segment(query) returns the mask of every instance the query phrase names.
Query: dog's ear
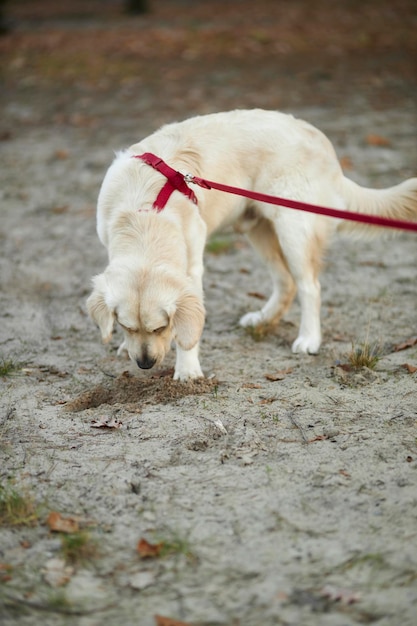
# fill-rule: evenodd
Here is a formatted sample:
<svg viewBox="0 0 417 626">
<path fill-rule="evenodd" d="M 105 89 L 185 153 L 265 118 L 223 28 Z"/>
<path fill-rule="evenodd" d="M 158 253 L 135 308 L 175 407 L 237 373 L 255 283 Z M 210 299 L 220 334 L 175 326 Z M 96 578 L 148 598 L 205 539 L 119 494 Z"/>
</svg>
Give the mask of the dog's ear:
<svg viewBox="0 0 417 626">
<path fill-rule="evenodd" d="M 87 309 L 91 318 L 99 328 L 101 333 L 103 342 L 107 343 L 111 340 L 115 317 L 114 311 L 108 306 L 105 300 L 105 294 L 106 282 L 104 274 L 102 274 L 95 277 L 93 281 L 94 285 L 94 288 L 92 293 L 87 300 Z"/>
<path fill-rule="evenodd" d="M 205 310 L 201 299 L 194 294 L 186 292 L 178 299 L 173 321 L 174 337 L 180 347 L 185 350 L 189 350 L 195 346 L 199 340 L 203 330 L 205 319 Z"/>
</svg>

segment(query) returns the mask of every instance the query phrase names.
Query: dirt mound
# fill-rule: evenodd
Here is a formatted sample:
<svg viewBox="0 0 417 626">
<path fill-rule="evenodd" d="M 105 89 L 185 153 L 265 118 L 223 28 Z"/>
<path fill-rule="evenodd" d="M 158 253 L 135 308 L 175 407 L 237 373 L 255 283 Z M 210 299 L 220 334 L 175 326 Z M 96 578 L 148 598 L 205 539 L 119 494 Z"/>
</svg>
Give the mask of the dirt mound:
<svg viewBox="0 0 417 626">
<path fill-rule="evenodd" d="M 173 370 L 166 370 L 151 378 L 141 379 L 136 377 L 127 371 L 113 379 L 107 385 L 101 384 L 84 392 L 66 404 L 66 410 L 73 412 L 79 412 L 91 408 L 95 408 L 104 404 L 114 405 L 121 404 L 128 410 L 136 411 L 146 404 L 166 404 L 189 395 L 199 395 L 211 392 L 219 385 L 215 379 L 201 379 L 185 382 L 173 381 L 172 376 Z"/>
</svg>

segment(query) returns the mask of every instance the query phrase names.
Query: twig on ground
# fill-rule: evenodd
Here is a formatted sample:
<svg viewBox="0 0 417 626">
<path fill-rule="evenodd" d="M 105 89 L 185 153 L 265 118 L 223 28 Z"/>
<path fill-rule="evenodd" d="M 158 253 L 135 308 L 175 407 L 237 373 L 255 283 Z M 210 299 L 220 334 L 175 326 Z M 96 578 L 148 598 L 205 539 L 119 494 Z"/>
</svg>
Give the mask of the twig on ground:
<svg viewBox="0 0 417 626">
<path fill-rule="evenodd" d="M 298 420 L 296 419 L 294 415 L 294 411 L 290 411 L 289 413 L 288 411 L 288 416 L 291 422 L 299 431 L 302 438 L 303 442 L 307 444 L 309 440 L 304 431 Z"/>
</svg>

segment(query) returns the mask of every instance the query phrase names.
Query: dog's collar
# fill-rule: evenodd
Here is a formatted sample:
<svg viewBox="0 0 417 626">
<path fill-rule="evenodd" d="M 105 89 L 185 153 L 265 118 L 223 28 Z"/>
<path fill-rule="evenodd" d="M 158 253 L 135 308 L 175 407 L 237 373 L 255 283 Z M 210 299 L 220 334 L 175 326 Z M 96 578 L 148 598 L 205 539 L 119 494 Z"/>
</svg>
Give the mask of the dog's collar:
<svg viewBox="0 0 417 626">
<path fill-rule="evenodd" d="M 165 176 L 167 180 L 162 188 L 153 204 L 153 208 L 158 212 L 162 211 L 166 205 L 171 195 L 175 191 L 179 191 L 195 204 L 197 204 L 197 199 L 193 191 L 188 186 L 185 180 L 184 175 L 172 168 L 160 158 L 151 153 L 145 153 L 141 155 L 133 155 L 133 157 L 141 160 Z"/>
</svg>

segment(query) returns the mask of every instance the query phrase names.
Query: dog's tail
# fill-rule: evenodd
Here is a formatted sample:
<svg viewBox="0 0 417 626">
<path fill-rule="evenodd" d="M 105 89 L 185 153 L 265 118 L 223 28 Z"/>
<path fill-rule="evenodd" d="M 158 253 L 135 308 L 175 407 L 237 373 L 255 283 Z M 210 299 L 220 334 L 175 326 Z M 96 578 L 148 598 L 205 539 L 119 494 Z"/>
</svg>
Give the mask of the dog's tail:
<svg viewBox="0 0 417 626">
<path fill-rule="evenodd" d="M 364 188 L 344 176 L 342 182 L 342 194 L 348 211 L 394 219 L 409 221 L 417 221 L 417 178 L 411 178 L 395 186 L 380 190 Z M 386 229 L 374 227 L 366 224 L 347 220 L 340 223 L 338 229 L 344 232 L 359 235 L 366 235 L 379 234 Z"/>
</svg>

